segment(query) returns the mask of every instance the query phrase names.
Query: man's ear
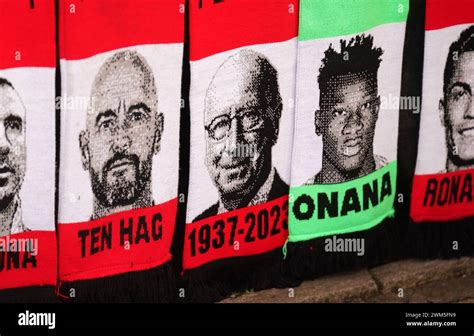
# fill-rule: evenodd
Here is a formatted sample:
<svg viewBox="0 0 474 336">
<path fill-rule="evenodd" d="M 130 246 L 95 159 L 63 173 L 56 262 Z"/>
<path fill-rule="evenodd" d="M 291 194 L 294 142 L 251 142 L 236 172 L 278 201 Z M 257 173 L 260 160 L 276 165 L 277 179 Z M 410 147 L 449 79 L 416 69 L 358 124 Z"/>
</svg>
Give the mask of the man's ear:
<svg viewBox="0 0 474 336">
<path fill-rule="evenodd" d="M 156 120 L 155 143 L 154 141 L 154 154 L 156 154 L 160 152 L 161 139 L 164 127 L 164 117 L 162 113 L 158 113 Z"/>
<path fill-rule="evenodd" d="M 322 129 L 321 120 L 321 110 L 316 110 L 314 114 L 314 119 L 315 131 L 316 135 L 321 136 L 322 132 L 321 127 Z"/>
<path fill-rule="evenodd" d="M 274 113 L 278 116 L 276 124 L 274 126 L 273 132 L 273 136 L 272 145 L 274 145 L 276 144 L 278 140 L 279 134 L 280 121 L 282 112 L 282 106 L 281 104 L 277 107 L 278 109 L 278 111 L 272 112 L 270 113 Z"/>
<path fill-rule="evenodd" d="M 81 154 L 81 159 L 83 167 L 84 170 L 88 171 L 90 167 L 90 159 L 89 146 L 88 148 L 89 142 L 89 137 L 87 132 L 85 131 L 81 131 L 79 137 L 79 142 Z"/>
<path fill-rule="evenodd" d="M 443 99 L 440 99 L 438 107 L 439 115 L 440 120 L 442 125 L 445 127 L 445 103 Z"/>
</svg>

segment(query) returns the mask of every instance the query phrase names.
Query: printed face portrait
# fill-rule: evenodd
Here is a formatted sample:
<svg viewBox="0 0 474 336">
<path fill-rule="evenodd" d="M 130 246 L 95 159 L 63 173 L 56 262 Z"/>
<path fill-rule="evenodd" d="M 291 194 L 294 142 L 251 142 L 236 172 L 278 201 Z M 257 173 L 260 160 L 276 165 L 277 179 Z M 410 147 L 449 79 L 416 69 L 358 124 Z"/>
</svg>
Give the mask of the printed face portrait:
<svg viewBox="0 0 474 336">
<path fill-rule="evenodd" d="M 26 146 L 25 142 L 26 120 L 25 121 L 26 113 L 25 107 L 17 91 L 8 83 L 0 78 L 0 203 L 7 204 L 18 194 L 25 175 L 26 167 Z"/>
<path fill-rule="evenodd" d="M 243 50 L 226 60 L 217 71 L 208 89 L 205 100 L 206 164 L 209 173 L 220 194 L 229 195 L 239 198 L 247 194 L 264 181 L 269 170 L 265 169 L 267 165 L 271 165 L 271 151 L 278 138 L 278 124 L 281 113 L 281 99 L 278 88 L 277 75 L 276 71 L 265 57 L 255 52 L 248 50 Z M 240 151 L 236 148 L 245 148 L 249 151 Z M 242 155 L 249 152 L 253 155 Z"/>
<path fill-rule="evenodd" d="M 469 51 L 461 54 L 453 63 L 453 71 L 450 80 L 447 84 L 444 100 L 441 100 L 439 105 L 442 123 L 445 128 L 446 141 L 448 146 L 448 152 L 452 160 L 456 162 L 458 166 L 470 163 L 474 163 L 474 107 L 472 101 L 472 91 L 474 88 L 474 51 Z"/>
<path fill-rule="evenodd" d="M 377 85 L 375 77 L 365 73 L 332 77 L 326 85 L 330 90 L 321 93 L 321 108 L 315 115 L 316 134 L 322 136 L 323 148 L 326 156 L 338 170 L 348 172 L 359 169 L 373 154 L 373 143 L 376 123 L 380 105 L 380 100 L 377 93 Z"/>
<path fill-rule="evenodd" d="M 144 193 L 149 191 L 153 155 L 158 152 L 163 125 L 163 116 L 158 113 L 156 85 L 151 70 L 143 57 L 134 51 L 125 51 L 117 53 L 109 59 L 105 63 L 100 69 L 93 83 L 90 108 L 87 118 L 86 129 L 80 136 L 80 143 L 84 168 L 90 172 L 93 193 L 98 201 L 104 206 L 111 207 L 132 204 L 142 197 Z"/>
</svg>

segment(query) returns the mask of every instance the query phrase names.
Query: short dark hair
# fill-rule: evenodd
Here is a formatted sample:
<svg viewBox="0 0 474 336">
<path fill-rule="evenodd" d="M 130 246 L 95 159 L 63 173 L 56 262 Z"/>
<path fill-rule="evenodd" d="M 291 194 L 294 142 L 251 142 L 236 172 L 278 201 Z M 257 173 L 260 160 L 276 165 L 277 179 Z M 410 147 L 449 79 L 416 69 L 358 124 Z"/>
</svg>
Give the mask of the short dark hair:
<svg viewBox="0 0 474 336">
<path fill-rule="evenodd" d="M 453 42 L 450 47 L 444 71 L 444 77 L 443 90 L 444 94 L 446 94 L 450 82 L 454 73 L 454 55 L 460 57 L 462 53 L 474 51 L 474 25 L 472 25 L 462 32 L 459 37 L 457 41 Z"/>
<path fill-rule="evenodd" d="M 13 90 L 14 88 L 11 82 L 4 78 L 0 77 L 0 87 L 4 86 L 8 86 L 12 88 Z"/>
<path fill-rule="evenodd" d="M 373 44 L 373 36 L 362 34 L 351 38 L 347 44 L 346 40 L 340 40 L 340 52 L 335 51 L 331 43 L 325 52 L 325 56 L 322 60 L 322 64 L 319 70 L 318 82 L 321 91 L 328 90 L 328 82 L 332 78 L 349 75 L 364 74 L 376 77 L 381 61 L 381 56 L 384 51 L 380 48 L 375 48 Z"/>
</svg>

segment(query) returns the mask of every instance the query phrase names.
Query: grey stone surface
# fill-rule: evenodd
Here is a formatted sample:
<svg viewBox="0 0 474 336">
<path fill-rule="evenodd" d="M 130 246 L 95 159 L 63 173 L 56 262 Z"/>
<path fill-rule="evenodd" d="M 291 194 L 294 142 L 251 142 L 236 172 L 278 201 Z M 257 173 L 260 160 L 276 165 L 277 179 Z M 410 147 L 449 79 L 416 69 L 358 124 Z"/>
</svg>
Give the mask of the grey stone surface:
<svg viewBox="0 0 474 336">
<path fill-rule="evenodd" d="M 429 302 L 439 303 L 456 302 L 474 299 L 474 276 L 473 274 L 456 278 L 433 282 L 424 285 L 417 288 L 419 293 L 429 300 Z"/>
<path fill-rule="evenodd" d="M 413 287 L 429 282 L 448 279 L 465 274 L 474 273 L 474 258 L 470 258 L 464 257 L 464 258 L 448 260 L 432 260 L 428 261 L 410 260 L 400 261 L 391 263 L 374 268 L 369 271 L 375 280 L 380 286 L 380 290 L 385 293 L 389 293 L 401 288 L 407 289 Z"/>
<path fill-rule="evenodd" d="M 460 259 L 423 261 L 415 260 L 407 260 L 395 262 L 367 270 L 324 277 L 304 282 L 299 287 L 282 289 L 272 289 L 249 293 L 237 294 L 220 302 L 225 303 L 338 303 L 347 302 L 360 303 L 364 302 L 379 303 L 432 303 L 451 302 L 474 303 L 474 258 L 465 257 Z M 403 289 L 403 296 L 400 296 L 399 288 Z"/>
<path fill-rule="evenodd" d="M 358 272 L 325 277 L 310 281 L 303 282 L 300 286 L 294 288 L 280 289 L 272 289 L 256 292 L 243 294 L 234 298 L 229 298 L 222 301 L 222 303 L 304 303 L 343 302 L 353 302 L 358 299 L 377 293 L 377 286 L 366 269 Z"/>
</svg>

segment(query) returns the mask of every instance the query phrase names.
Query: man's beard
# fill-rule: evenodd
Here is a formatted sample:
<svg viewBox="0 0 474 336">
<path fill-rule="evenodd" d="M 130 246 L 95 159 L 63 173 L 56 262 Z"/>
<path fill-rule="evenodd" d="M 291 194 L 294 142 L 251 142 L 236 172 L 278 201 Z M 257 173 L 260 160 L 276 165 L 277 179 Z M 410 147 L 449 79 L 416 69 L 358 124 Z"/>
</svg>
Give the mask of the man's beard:
<svg viewBox="0 0 474 336">
<path fill-rule="evenodd" d="M 0 199 L 0 211 L 2 211 L 6 209 L 11 203 L 13 200 L 15 196 L 15 194 L 13 194 L 4 197 Z"/>
<path fill-rule="evenodd" d="M 135 203 L 144 193 L 147 182 L 149 182 L 151 173 L 151 162 L 147 161 L 142 162 L 142 166 L 140 171 L 140 162 L 138 156 L 132 154 L 132 155 L 115 154 L 112 159 L 107 161 L 102 170 L 102 179 L 100 179 L 99 174 L 91 169 L 91 179 L 93 192 L 98 201 L 105 207 L 124 206 Z M 133 179 L 128 179 L 124 176 L 113 177 L 111 182 L 108 178 L 111 173 L 110 168 L 115 161 L 123 159 L 130 160 L 133 164 Z"/>
</svg>

